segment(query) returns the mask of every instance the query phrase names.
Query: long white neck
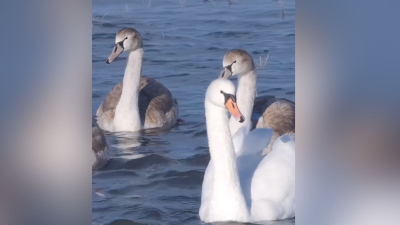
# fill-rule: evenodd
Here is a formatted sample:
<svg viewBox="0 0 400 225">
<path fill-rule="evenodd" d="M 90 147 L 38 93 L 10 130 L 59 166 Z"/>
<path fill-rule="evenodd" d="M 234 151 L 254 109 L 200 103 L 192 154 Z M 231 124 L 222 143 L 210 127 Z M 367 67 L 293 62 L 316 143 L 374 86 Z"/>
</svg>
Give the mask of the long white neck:
<svg viewBox="0 0 400 225">
<path fill-rule="evenodd" d="M 256 91 L 256 72 L 257 71 L 253 70 L 239 76 L 238 81 L 238 86 L 236 94 L 237 104 L 241 112 L 245 118 L 245 121 L 242 123 L 240 123 L 232 117 L 230 119 L 230 129 L 233 136 L 240 128 L 245 127 L 247 133 L 251 128 L 251 123 L 252 113 L 254 102 Z"/>
<path fill-rule="evenodd" d="M 138 92 L 140 83 L 141 75 L 143 52 L 143 48 L 138 49 L 130 52 L 128 58 L 123 80 L 123 85 L 121 97 L 119 102 L 116 108 L 115 113 L 114 121 L 115 131 L 137 131 L 142 128 L 139 111 L 138 104 Z"/>
<path fill-rule="evenodd" d="M 236 162 L 236 158 L 234 150 L 228 122 L 228 117 L 226 109 L 218 107 L 206 101 L 205 107 L 206 109 L 207 133 L 209 142 L 209 146 L 212 164 L 214 170 L 213 179 L 213 193 L 211 198 L 211 202 L 209 210 L 209 214 L 211 214 L 215 221 L 248 221 L 249 215 L 246 203 L 243 194 L 238 174 Z"/>
</svg>

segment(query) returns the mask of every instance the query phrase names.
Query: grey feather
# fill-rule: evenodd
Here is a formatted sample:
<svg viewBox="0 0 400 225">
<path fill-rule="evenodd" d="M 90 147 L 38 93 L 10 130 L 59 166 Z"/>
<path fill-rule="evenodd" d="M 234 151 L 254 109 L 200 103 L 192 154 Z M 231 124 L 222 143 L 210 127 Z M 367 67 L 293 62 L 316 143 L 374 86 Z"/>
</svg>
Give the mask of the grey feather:
<svg viewBox="0 0 400 225">
<path fill-rule="evenodd" d="M 270 152 L 275 141 L 279 137 L 285 134 L 295 134 L 295 103 L 289 100 L 281 98 L 276 98 L 273 96 L 260 96 L 255 99 L 253 110 L 253 128 L 268 128 L 273 130 L 273 135 L 271 139 L 270 143 L 264 153 Z M 262 116 L 262 120 L 258 119 Z"/>
<path fill-rule="evenodd" d="M 160 83 L 149 77 L 142 76 L 139 91 L 139 103 L 138 103 L 140 118 L 144 128 L 152 128 L 156 127 L 169 128 L 174 125 L 175 125 L 178 117 L 178 105 L 176 100 L 172 98 L 170 91 Z M 111 91 L 97 111 L 98 120 L 106 121 L 109 122 L 113 120 L 115 115 L 115 111 L 122 93 L 123 83 L 121 80 Z"/>
</svg>

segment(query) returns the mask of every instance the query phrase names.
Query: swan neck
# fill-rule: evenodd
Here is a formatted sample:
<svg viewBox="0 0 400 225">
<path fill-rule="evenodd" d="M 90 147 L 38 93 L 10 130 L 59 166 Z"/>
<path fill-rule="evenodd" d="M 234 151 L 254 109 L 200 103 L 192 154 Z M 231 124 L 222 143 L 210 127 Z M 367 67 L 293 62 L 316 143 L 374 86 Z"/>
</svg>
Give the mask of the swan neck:
<svg viewBox="0 0 400 225">
<path fill-rule="evenodd" d="M 216 106 L 211 103 L 206 103 L 206 110 L 207 132 L 209 142 L 210 154 L 212 161 L 215 163 L 214 168 L 220 168 L 226 170 L 230 173 L 234 173 L 233 168 L 234 170 L 235 158 L 235 154 L 233 149 L 233 145 L 231 135 L 229 128 L 229 122 L 227 113 L 226 109 Z M 230 164 L 232 166 L 225 167 Z"/>
<path fill-rule="evenodd" d="M 245 119 L 244 123 L 239 123 L 238 121 L 231 117 L 230 123 L 231 129 L 232 134 L 235 134 L 238 129 L 245 126 L 249 132 L 251 128 L 251 122 L 252 114 L 254 103 L 256 91 L 256 72 L 257 71 L 253 70 L 246 73 L 239 75 L 238 80 L 238 86 L 236 94 L 237 102 L 239 108 Z"/>
<path fill-rule="evenodd" d="M 142 48 L 134 51 L 132 51 L 129 53 L 127 61 L 127 65 L 125 71 L 123 80 L 124 84 L 123 92 L 124 93 L 125 92 L 137 94 L 140 83 L 142 66 L 143 52 Z M 125 82 L 126 83 L 133 86 L 125 86 Z"/>
<path fill-rule="evenodd" d="M 206 109 L 207 131 L 212 167 L 213 165 L 213 185 L 212 206 L 209 210 L 213 212 L 219 212 L 218 217 L 223 220 L 237 220 L 237 212 L 243 212 L 243 215 L 247 216 L 248 211 L 240 183 L 236 161 L 236 159 L 229 127 L 229 121 L 226 109 L 214 105 L 206 101 Z M 243 221 L 247 219 L 239 218 Z"/>
<path fill-rule="evenodd" d="M 143 53 L 143 49 L 141 48 L 134 51 L 129 52 L 128 58 L 123 80 L 123 85 L 121 97 L 116 109 L 115 118 L 119 124 L 119 130 L 130 131 L 136 131 L 141 129 L 141 123 L 138 105 L 139 88 L 140 84 L 141 76 Z"/>
</svg>

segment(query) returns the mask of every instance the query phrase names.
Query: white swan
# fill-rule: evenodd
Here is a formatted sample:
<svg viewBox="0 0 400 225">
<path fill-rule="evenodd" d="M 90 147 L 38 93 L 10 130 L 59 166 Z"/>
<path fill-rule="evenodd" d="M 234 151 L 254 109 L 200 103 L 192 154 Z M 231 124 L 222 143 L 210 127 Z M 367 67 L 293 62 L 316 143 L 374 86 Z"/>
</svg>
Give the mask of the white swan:
<svg viewBox="0 0 400 225">
<path fill-rule="evenodd" d="M 111 91 L 99 108 L 96 113 L 99 127 L 105 130 L 114 132 L 119 131 L 137 131 L 143 129 L 159 127 L 164 128 L 169 128 L 176 124 L 179 112 L 177 101 L 173 99 L 169 90 L 160 83 L 150 78 L 141 76 L 143 55 L 142 40 L 140 33 L 132 28 L 125 28 L 118 31 L 116 35 L 115 46 L 106 63 L 110 64 L 124 51 L 129 53 L 123 81 L 117 84 Z"/>
<path fill-rule="evenodd" d="M 239 106 L 247 120 L 242 124 L 231 118 L 230 123 L 231 132 L 234 136 L 240 128 L 243 134 L 248 134 L 249 131 L 254 128 L 269 128 L 274 131 L 270 142 L 264 153 L 270 152 L 276 139 L 284 134 L 295 134 L 295 103 L 289 100 L 272 96 L 262 96 L 255 98 L 256 92 L 256 83 L 257 75 L 255 65 L 252 56 L 244 50 L 240 49 L 233 49 L 226 53 L 223 60 L 223 70 L 220 77 L 228 79 L 232 76 L 238 74 L 238 88 L 236 93 Z M 261 138 L 264 134 L 261 131 L 257 131 L 259 134 L 251 133 L 251 135 Z"/>
<path fill-rule="evenodd" d="M 205 173 L 203 183 L 201 205 L 199 212 L 200 219 L 205 222 L 235 221 L 240 222 L 253 222 L 291 218 L 295 216 L 294 206 L 295 196 L 295 159 L 294 138 L 289 135 L 284 135 L 276 140 L 271 153 L 262 157 L 259 151 L 242 151 L 242 154 L 236 154 L 234 148 L 229 125 L 229 120 L 226 108 L 230 111 L 234 119 L 244 122 L 236 102 L 235 97 L 235 88 L 232 82 L 226 79 L 217 79 L 211 83 L 207 90 L 205 102 L 207 129 L 211 159 Z"/>
</svg>

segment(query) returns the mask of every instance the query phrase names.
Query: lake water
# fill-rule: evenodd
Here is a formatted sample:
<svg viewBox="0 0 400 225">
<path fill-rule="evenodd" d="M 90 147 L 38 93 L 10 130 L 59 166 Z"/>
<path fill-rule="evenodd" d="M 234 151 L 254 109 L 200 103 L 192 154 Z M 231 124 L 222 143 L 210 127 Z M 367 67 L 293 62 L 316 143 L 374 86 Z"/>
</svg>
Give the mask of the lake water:
<svg viewBox="0 0 400 225">
<path fill-rule="evenodd" d="M 233 48 L 242 48 L 248 50 L 258 65 L 257 95 L 274 95 L 295 101 L 295 1 L 252 0 L 244 1 L 222 1 L 142 0 L 94 0 L 93 7 L 92 64 L 93 68 L 92 89 L 92 110 L 93 114 L 116 83 L 122 80 L 126 61 L 126 53 L 110 65 L 106 65 L 105 61 L 113 48 L 116 31 L 124 27 L 133 27 L 142 34 L 145 54 L 142 74 L 153 78 L 165 85 L 177 100 L 179 104 L 181 122 L 178 126 L 168 131 L 155 130 L 133 133 L 107 134 L 107 140 L 112 149 L 111 154 L 112 158 L 105 168 L 93 173 L 92 216 L 93 224 L 183 224 L 187 225 L 202 224 L 198 217 L 201 195 L 201 187 L 204 171 L 210 158 L 207 141 L 204 110 L 204 101 L 205 91 L 211 81 L 217 78 L 220 73 L 225 52 Z M 267 223 L 283 225 L 296 223 L 292 220 Z M 282 12 L 282 2 L 285 8 Z"/>
</svg>

